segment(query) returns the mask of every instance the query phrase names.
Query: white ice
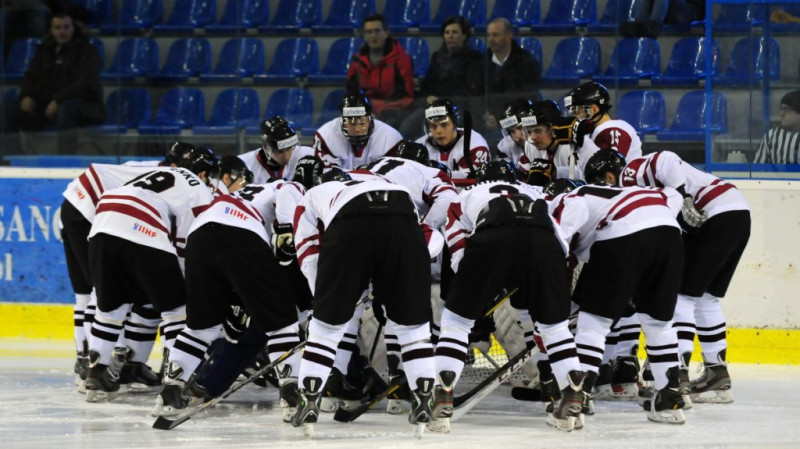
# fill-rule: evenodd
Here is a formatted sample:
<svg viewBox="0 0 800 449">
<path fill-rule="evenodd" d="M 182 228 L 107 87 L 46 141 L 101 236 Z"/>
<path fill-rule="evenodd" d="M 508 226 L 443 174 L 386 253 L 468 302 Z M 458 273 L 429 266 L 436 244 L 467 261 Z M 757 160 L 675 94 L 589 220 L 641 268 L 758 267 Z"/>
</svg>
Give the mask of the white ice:
<svg viewBox="0 0 800 449">
<path fill-rule="evenodd" d="M 586 418 L 586 428 L 566 434 L 547 426 L 544 421 L 544 406 L 539 403 L 514 401 L 505 387 L 481 403 L 468 415 L 453 423 L 450 435 L 425 432 L 421 440 L 415 440 L 406 416 L 394 416 L 375 410 L 348 424 L 334 422 L 330 415 L 322 415 L 313 440 L 304 439 L 302 432 L 281 421 L 275 389 L 249 386 L 218 405 L 170 431 L 151 429 L 154 418 L 149 416 L 155 394 L 121 396 L 112 402 L 100 404 L 86 403 L 73 384 L 72 361 L 62 342 L 43 343 L 20 340 L 2 341 L 4 356 L 0 357 L 0 448 L 64 449 L 82 447 L 112 448 L 307 448 L 401 448 L 405 447 L 505 449 L 518 448 L 714 448 L 800 448 L 800 366 L 730 364 L 735 402 L 727 405 L 698 404 L 686 413 L 686 425 L 651 424 L 635 402 L 597 402 L 597 415 Z M 40 356 L 53 344 L 52 355 Z"/>
</svg>

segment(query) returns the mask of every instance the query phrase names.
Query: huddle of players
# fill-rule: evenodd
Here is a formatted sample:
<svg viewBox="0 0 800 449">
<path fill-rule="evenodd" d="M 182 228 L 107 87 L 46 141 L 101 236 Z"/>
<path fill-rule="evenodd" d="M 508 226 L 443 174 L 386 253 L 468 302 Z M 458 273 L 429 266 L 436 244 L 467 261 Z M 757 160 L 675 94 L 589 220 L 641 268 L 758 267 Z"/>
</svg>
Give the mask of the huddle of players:
<svg viewBox="0 0 800 449">
<path fill-rule="evenodd" d="M 217 166 L 190 150 L 184 154 L 187 168 L 157 168 L 126 182 L 109 183 L 88 196 L 96 210 L 90 221 L 88 252 L 91 280 L 99 298 L 87 349 L 86 400 L 113 396 L 118 386 L 111 355 L 123 328 L 127 342 L 135 339 L 142 324 L 130 304 L 151 304 L 160 314 L 168 361 L 154 414 L 171 415 L 204 400 L 203 383 L 189 381 L 221 330 L 228 306 L 241 304 L 248 313 L 228 322 L 227 331 L 247 322 L 266 343 L 267 358 L 273 360 L 300 342 L 298 319 L 312 307 L 305 351 L 282 362 L 277 370 L 285 420 L 297 426 L 315 423 L 323 387 L 337 360 L 360 297 L 370 286 L 385 320 L 386 333 L 395 337 L 412 404 L 409 421 L 444 430 L 453 408 L 452 393 L 466 359 L 469 333 L 491 297 L 503 288 L 519 288 L 510 301 L 524 322 L 535 322 L 543 389 L 550 384 L 547 422 L 564 431 L 582 427 L 584 413 L 592 413 L 588 394 L 597 382 L 610 329 L 625 317 L 642 324 L 654 386 L 641 394 L 650 420 L 682 424 L 685 394 L 729 395 L 730 382 L 725 363 L 724 319 L 719 305 L 749 235 L 749 212 L 734 185 L 690 167 L 670 152 L 641 157 L 641 145 L 629 124 L 608 117 L 609 93 L 596 82 L 574 88 L 566 102 L 576 120 L 564 120 L 554 102 L 511 104 L 502 122 L 509 135 L 498 150 L 528 168 L 527 181 L 539 182 L 562 178 L 544 189 L 519 182 L 519 170 L 509 161 L 489 161 L 485 140 L 473 131 L 467 152 L 456 106 L 444 99 L 426 108 L 427 134 L 416 143 L 401 140 L 396 131 L 372 117 L 368 99 L 357 93 L 344 96 L 341 115 L 319 129 L 314 149 L 298 146 L 295 132 L 279 116 L 262 124 L 264 147 L 242 156 L 249 168 L 231 158 Z M 454 274 L 441 316 L 437 345 L 431 344 L 430 261 L 442 248 L 439 230 L 443 230 Z M 572 300 L 579 306 L 575 334 L 569 330 L 570 302 L 567 256 L 571 254 L 585 264 Z M 707 370 L 702 378 L 690 384 L 687 366 L 696 325 Z M 477 184 L 457 194 L 449 178 L 467 177 L 474 170 Z M 263 173 L 263 178 L 235 193 L 248 179 L 248 173 Z M 582 173 L 590 185 L 580 186 L 564 177 Z M 83 188 L 101 182 L 95 172 L 93 180 L 76 182 Z M 210 174 L 215 181 L 216 197 L 206 186 Z M 486 271 L 486 259 L 500 265 Z M 294 172 L 293 181 L 279 180 Z"/>
</svg>

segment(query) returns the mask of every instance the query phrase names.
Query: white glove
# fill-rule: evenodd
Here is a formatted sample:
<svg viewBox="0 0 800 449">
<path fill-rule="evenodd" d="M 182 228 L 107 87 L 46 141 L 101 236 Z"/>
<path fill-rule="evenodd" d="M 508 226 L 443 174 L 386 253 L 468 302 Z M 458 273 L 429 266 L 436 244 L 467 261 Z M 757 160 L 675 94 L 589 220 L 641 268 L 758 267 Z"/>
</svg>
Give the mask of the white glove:
<svg viewBox="0 0 800 449">
<path fill-rule="evenodd" d="M 274 226 L 273 239 L 273 250 L 277 260 L 281 266 L 289 266 L 295 258 L 296 254 L 296 251 L 293 240 L 293 228 L 291 224 L 278 224 Z"/>
<path fill-rule="evenodd" d="M 698 211 L 695 207 L 693 199 L 691 196 L 685 196 L 681 212 L 681 214 L 684 221 L 688 226 L 694 229 L 698 229 L 708 220 L 707 213 Z"/>
</svg>

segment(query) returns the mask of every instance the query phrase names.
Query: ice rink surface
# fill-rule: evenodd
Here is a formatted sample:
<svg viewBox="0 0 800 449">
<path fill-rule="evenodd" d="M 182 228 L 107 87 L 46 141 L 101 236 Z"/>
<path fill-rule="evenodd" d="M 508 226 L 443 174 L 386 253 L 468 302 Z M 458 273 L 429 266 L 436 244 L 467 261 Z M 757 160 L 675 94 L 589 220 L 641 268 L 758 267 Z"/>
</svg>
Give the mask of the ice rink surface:
<svg viewBox="0 0 800 449">
<path fill-rule="evenodd" d="M 386 415 L 381 407 L 348 424 L 334 422 L 331 415 L 323 413 L 313 440 L 306 439 L 300 430 L 283 423 L 277 405 L 277 389 L 250 386 L 171 431 L 151 429 L 154 418 L 149 416 L 156 394 L 122 395 L 112 402 L 101 404 L 86 403 L 73 384 L 72 361 L 62 342 L 44 343 L 2 339 L 0 355 L 0 448 L 60 449 L 90 447 L 113 449 L 136 448 L 401 448 L 405 447 L 505 449 L 520 448 L 709 448 L 800 448 L 800 367 L 788 366 L 731 364 L 735 402 L 727 405 L 698 404 L 686 413 L 686 425 L 651 424 L 635 402 L 597 402 L 597 415 L 587 418 L 584 430 L 563 433 L 544 424 L 544 406 L 540 403 L 514 401 L 506 387 L 483 401 L 469 414 L 452 424 L 452 433 L 446 434 L 426 433 L 417 441 L 405 416 Z M 61 347 L 48 349 L 49 344 Z"/>
</svg>

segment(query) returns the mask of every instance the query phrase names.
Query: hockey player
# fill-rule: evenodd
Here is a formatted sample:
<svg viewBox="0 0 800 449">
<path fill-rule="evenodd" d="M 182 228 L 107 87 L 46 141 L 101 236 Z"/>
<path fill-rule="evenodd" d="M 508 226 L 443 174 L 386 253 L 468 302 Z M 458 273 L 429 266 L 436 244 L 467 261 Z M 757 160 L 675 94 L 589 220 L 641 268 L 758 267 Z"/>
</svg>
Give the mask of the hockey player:
<svg viewBox="0 0 800 449">
<path fill-rule="evenodd" d="M 416 141 L 423 144 L 428 148 L 431 159 L 442 163 L 451 170 L 452 179 L 465 179 L 472 171 L 469 167 L 477 168 L 490 159 L 488 145 L 484 137 L 474 130 L 470 130 L 470 148 L 465 153 L 464 144 L 464 129 L 458 128 L 461 124 L 461 114 L 459 108 L 448 99 L 438 99 L 425 108 L 426 136 L 421 137 Z M 469 154 L 470 161 L 466 159 L 465 154 Z"/>
<path fill-rule="evenodd" d="M 582 178 L 582 172 L 573 168 L 575 164 L 571 158 L 573 154 L 569 139 L 572 120 L 564 117 L 557 103 L 552 100 L 537 101 L 533 106 L 522 113 L 526 124 L 523 128 L 526 141 L 524 151 L 518 160 L 520 170 L 525 173 L 531 170 L 533 162 L 537 159 L 544 159 L 552 162 L 557 169 L 556 177 L 563 178 L 578 179 Z"/>
<path fill-rule="evenodd" d="M 620 152 L 627 160 L 642 156 L 641 142 L 634 128 L 628 123 L 623 120 L 611 118 L 609 111 L 612 107 L 608 90 L 602 84 L 592 81 L 583 84 L 571 90 L 564 100 L 564 104 L 575 119 L 573 123 L 571 138 L 574 145 L 579 168 L 583 169 L 591 155 L 600 149 L 609 149 Z"/>
<path fill-rule="evenodd" d="M 308 343 L 303 355 L 299 376 L 301 400 L 291 423 L 296 427 L 317 422 L 321 389 L 334 363 L 336 350 L 361 294 L 371 282 L 375 296 L 381 298 L 386 311 L 387 323 L 391 322 L 402 348 L 402 356 L 408 382 L 412 389 L 413 405 L 408 421 L 413 424 L 430 422 L 434 371 L 429 324 L 431 313 L 429 296 L 430 286 L 429 254 L 411 198 L 404 187 L 377 179 L 364 181 L 348 180 L 349 176 L 336 168 L 322 175 L 321 180 L 332 179 L 309 190 L 295 214 L 295 231 L 298 261 L 314 293 L 313 318 L 309 325 Z"/>
<path fill-rule="evenodd" d="M 603 176 L 604 158 L 610 150 L 604 150 L 592 156 L 586 166 L 586 178 L 598 184 L 583 186 L 566 195 L 558 196 L 551 205 L 551 211 L 570 239 L 575 256 L 584 264 L 572 299 L 579 305 L 576 340 L 582 367 L 589 372 L 585 388 L 594 385 L 603 357 L 605 341 L 613 322 L 621 317 L 630 301 L 647 339 L 647 350 L 655 380 L 653 395 L 643 404 L 651 421 L 679 424 L 685 422 L 681 409 L 685 406 L 679 390 L 679 367 L 677 335 L 672 323 L 683 264 L 683 251 L 679 227 L 675 217 L 681 211 L 682 197 L 673 188 L 658 189 L 638 187 L 621 188 L 608 186 L 609 179 Z"/>
<path fill-rule="evenodd" d="M 117 369 L 109 366 L 113 349 L 132 303 L 153 305 L 164 321 L 166 348 L 170 347 L 185 318 L 185 291 L 180 260 L 187 231 L 196 214 L 212 201 L 212 193 L 208 186 L 208 175 L 216 170 L 217 160 L 209 148 L 195 153 L 191 171 L 181 168 L 156 168 L 129 181 L 121 187 L 105 191 L 99 201 L 89 236 L 89 255 L 90 271 L 98 297 L 97 312 L 89 340 L 89 368 L 86 380 L 86 401 L 95 402 L 115 397 L 119 388 Z"/>
<path fill-rule="evenodd" d="M 477 185 L 460 193 L 457 201 L 450 206 L 446 231 L 447 242 L 452 254 L 452 264 L 455 274 L 442 316 L 441 333 L 436 349 L 437 384 L 436 389 L 436 412 L 439 418 L 448 418 L 452 413 L 453 389 L 459 377 L 467 355 L 468 335 L 476 319 L 482 317 L 487 301 L 503 288 L 519 288 L 512 300 L 512 306 L 528 312 L 535 320 L 550 358 L 552 369 L 561 391 L 561 399 L 548 415 L 547 423 L 569 432 L 574 428 L 581 409 L 584 374 L 580 369 L 574 340 L 568 326 L 569 311 L 569 285 L 565 260 L 567 247 L 558 225 L 549 214 L 541 190 L 518 182 L 515 167 L 506 161 L 495 161 L 484 165 L 477 173 Z M 493 264 L 491 271 L 486 269 L 487 260 Z"/>
<path fill-rule="evenodd" d="M 220 177 L 232 194 L 220 194 L 192 224 L 186 244 L 186 283 L 187 289 L 186 326 L 177 337 L 169 356 L 169 367 L 164 380 L 164 386 L 156 401 L 153 415 L 173 415 L 187 407 L 201 403 L 205 396 L 203 392 L 184 387 L 202 360 L 210 344 L 219 335 L 226 310 L 232 305 L 241 304 L 252 319 L 254 325 L 268 336 L 267 348 L 271 361 L 300 343 L 297 315 L 290 286 L 286 283 L 273 281 L 281 278 L 280 267 L 270 247 L 266 220 L 274 214 L 275 183 L 257 186 L 241 191 L 246 170 L 244 162 L 234 156 L 225 156 L 220 165 Z M 282 386 L 289 391 L 295 392 L 298 353 L 285 361 L 280 369 Z M 235 263 L 230 260 L 228 252 L 237 247 Z M 297 403 L 282 395 L 291 406 Z"/>
<path fill-rule="evenodd" d="M 315 132 L 314 147 L 316 157 L 324 162 L 327 167 L 335 166 L 348 170 L 370 163 L 387 154 L 394 154 L 397 145 L 402 139 L 400 133 L 387 124 L 373 117 L 371 102 L 362 91 L 345 93 L 340 104 L 341 116 L 326 123 Z"/>
<path fill-rule="evenodd" d="M 254 175 L 252 184 L 262 184 L 272 180 L 284 179 L 289 180 L 294 174 L 297 163 L 301 158 L 314 155 L 314 148 L 300 145 L 296 130 L 282 116 L 276 115 L 262 122 L 260 126 L 260 136 L 262 140 L 261 148 L 239 155 Z"/>
<path fill-rule="evenodd" d="M 697 402 L 732 402 L 731 384 L 726 362 L 726 327 L 720 299 L 724 297 L 738 263 L 749 239 L 750 229 L 750 215 L 748 206 L 743 196 L 732 184 L 691 166 L 670 151 L 662 151 L 628 161 L 624 168 L 619 167 L 621 162 L 609 163 L 606 173 L 612 183 L 622 186 L 663 186 L 675 188 L 684 198 L 681 216 L 690 231 L 683 234 L 685 256 L 683 275 L 674 320 L 678 333 L 682 362 L 688 379 L 688 365 L 696 332 L 701 346 L 705 371 L 702 377 L 691 384 L 692 399 Z"/>
<path fill-rule="evenodd" d="M 120 186 L 132 178 L 152 170 L 153 166 L 174 166 L 183 161 L 182 154 L 195 149 L 192 145 L 181 142 L 175 142 L 162 161 L 150 161 L 143 163 L 128 163 L 120 165 L 93 164 L 83 173 L 72 181 L 63 192 L 64 200 L 60 209 L 61 232 L 70 282 L 75 293 L 76 303 L 74 310 L 74 334 L 77 352 L 75 371 L 81 381 L 85 380 L 86 372 L 88 368 L 87 336 L 90 331 L 96 307 L 88 260 L 88 236 L 96 211 L 97 204 L 103 192 Z M 146 384 L 154 384 L 158 381 L 157 377 L 145 363 L 150 353 L 156 332 L 155 326 L 159 320 L 152 310 L 137 308 L 132 318 L 131 326 L 126 329 L 133 351 L 122 374 L 121 382 L 126 385 L 131 379 Z"/>
<path fill-rule="evenodd" d="M 504 137 L 497 143 L 497 155 L 499 159 L 508 161 L 514 163 L 519 160 L 523 153 L 526 141 L 524 133 L 524 127 L 532 125 L 529 115 L 522 116 L 523 111 L 529 111 L 533 106 L 533 101 L 526 98 L 519 98 L 505 106 L 503 115 L 499 122 Z"/>
</svg>

